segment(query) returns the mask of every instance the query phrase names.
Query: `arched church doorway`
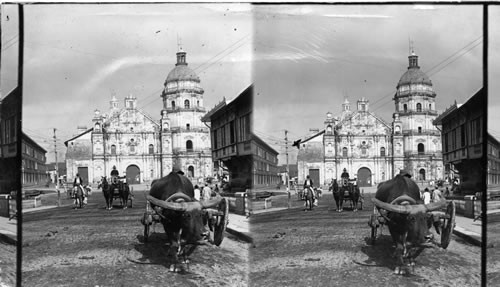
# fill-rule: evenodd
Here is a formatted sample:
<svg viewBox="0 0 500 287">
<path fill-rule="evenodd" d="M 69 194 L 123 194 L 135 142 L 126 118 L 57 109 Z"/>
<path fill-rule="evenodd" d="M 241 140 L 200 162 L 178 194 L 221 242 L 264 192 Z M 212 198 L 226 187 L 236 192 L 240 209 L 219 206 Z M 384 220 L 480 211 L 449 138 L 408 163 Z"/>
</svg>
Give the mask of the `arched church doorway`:
<svg viewBox="0 0 500 287">
<path fill-rule="evenodd" d="M 128 184 L 136 184 L 140 183 L 140 170 L 138 166 L 134 165 L 131 165 L 127 167 L 126 172 L 126 179 Z"/>
<path fill-rule="evenodd" d="M 358 186 L 361 187 L 365 187 L 372 186 L 372 175 L 371 170 L 365 167 L 363 167 L 358 170 L 357 175 Z"/>
</svg>

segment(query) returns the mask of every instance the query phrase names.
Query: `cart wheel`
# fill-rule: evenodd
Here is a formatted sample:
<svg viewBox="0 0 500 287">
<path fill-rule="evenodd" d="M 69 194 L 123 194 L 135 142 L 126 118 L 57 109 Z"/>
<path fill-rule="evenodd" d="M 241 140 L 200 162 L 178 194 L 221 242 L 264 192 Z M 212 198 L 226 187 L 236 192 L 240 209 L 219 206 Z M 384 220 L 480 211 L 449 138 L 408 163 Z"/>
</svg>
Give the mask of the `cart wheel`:
<svg viewBox="0 0 500 287">
<path fill-rule="evenodd" d="M 372 226 L 371 231 L 371 244 L 374 245 L 375 245 L 377 234 L 377 228 L 376 226 Z"/>
<path fill-rule="evenodd" d="M 448 203 L 448 204 L 443 222 L 441 234 L 441 246 L 444 250 L 445 249 L 447 248 L 449 244 L 451 239 L 451 235 L 455 226 L 455 203 L 452 201 Z"/>
<path fill-rule="evenodd" d="M 150 226 L 149 224 L 145 224 L 144 227 L 144 242 L 148 242 L 149 237 L 150 233 Z"/>
<path fill-rule="evenodd" d="M 219 213 L 217 216 L 216 221 L 214 228 L 214 244 L 219 247 L 223 240 L 224 236 L 224 232 L 228 223 L 229 209 L 229 204 L 227 199 L 223 197 L 217 208 Z"/>
</svg>

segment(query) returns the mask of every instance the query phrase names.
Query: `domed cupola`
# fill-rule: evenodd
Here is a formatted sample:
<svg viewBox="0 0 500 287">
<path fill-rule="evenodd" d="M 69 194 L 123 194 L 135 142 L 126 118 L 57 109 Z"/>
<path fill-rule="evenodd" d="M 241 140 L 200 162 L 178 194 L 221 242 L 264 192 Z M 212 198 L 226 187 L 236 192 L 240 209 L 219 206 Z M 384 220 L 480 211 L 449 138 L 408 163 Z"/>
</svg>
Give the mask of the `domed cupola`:
<svg viewBox="0 0 500 287">
<path fill-rule="evenodd" d="M 200 79 L 196 73 L 192 69 L 188 67 L 188 63 L 186 61 L 186 52 L 181 49 L 176 53 L 177 57 L 177 63 L 175 64 L 175 68 L 170 71 L 164 84 L 165 88 L 162 94 L 167 96 L 181 92 L 186 92 L 190 93 L 203 94 L 204 92 L 200 84 Z"/>
<path fill-rule="evenodd" d="M 398 88 L 403 85 L 420 84 L 424 84 L 432 86 L 432 82 L 426 74 L 420 70 L 420 68 L 418 64 L 418 56 L 412 51 L 411 55 L 407 58 L 409 58 L 409 66 L 407 71 L 403 74 L 398 83 Z"/>
</svg>

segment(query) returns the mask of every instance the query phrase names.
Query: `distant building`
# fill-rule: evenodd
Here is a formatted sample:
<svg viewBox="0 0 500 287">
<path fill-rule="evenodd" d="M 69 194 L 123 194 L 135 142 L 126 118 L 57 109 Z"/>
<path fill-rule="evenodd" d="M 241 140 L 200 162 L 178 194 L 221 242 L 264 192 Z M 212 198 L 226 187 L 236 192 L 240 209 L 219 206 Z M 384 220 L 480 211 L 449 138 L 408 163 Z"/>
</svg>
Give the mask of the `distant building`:
<svg viewBox="0 0 500 287">
<path fill-rule="evenodd" d="M 369 110 L 369 101 L 363 97 L 357 101 L 357 109 L 352 111 L 350 103 L 346 98 L 342 105 L 342 111 L 339 116 L 334 116 L 328 111 L 323 130 L 313 130 L 310 136 L 293 143 L 300 149 L 297 158 L 299 182 L 303 182 L 308 174 L 316 185 L 327 184 L 333 179 L 339 179 L 345 168 L 352 179 L 357 179 L 359 186 L 371 186 L 394 177 L 400 170 L 404 169 L 408 171 L 418 183 L 424 184 L 443 177 L 443 167 L 441 153 L 441 139 L 439 130 L 432 124 L 437 115 L 435 100 L 436 95 L 432 87 L 432 83 L 426 74 L 421 71 L 418 65 L 418 56 L 413 53 L 408 57 L 409 61 L 408 70 L 402 75 L 396 87 L 397 91 L 393 98 L 395 105 L 395 111 L 392 124 L 387 123 L 380 117 Z"/>
<path fill-rule="evenodd" d="M 19 144 L 18 140 L 21 128 L 21 115 L 22 101 L 19 88 L 15 88 L 4 97 L 0 97 L 0 194 L 7 194 L 13 191 L 20 189 L 21 177 L 21 159 L 19 151 Z"/>
<path fill-rule="evenodd" d="M 500 186 L 500 142 L 495 138 L 488 133 L 488 142 L 487 153 L 488 159 L 487 176 L 487 182 L 488 186 Z"/>
<path fill-rule="evenodd" d="M 230 101 L 223 100 L 205 115 L 202 120 L 210 124 L 211 137 L 212 157 L 219 175 L 225 172 L 229 173 L 229 179 L 231 186 L 243 191 L 247 188 L 278 184 L 277 157 L 278 153 L 262 140 L 251 132 L 252 125 L 251 121 L 253 100 L 253 84 L 238 95 L 237 97 Z"/>
<path fill-rule="evenodd" d="M 92 122 L 93 128 L 81 128 L 78 135 L 66 141 L 67 150 L 66 159 L 68 180 L 72 180 L 78 172 L 84 181 L 96 182 L 103 176 L 110 176 L 111 169 L 115 166 L 121 176 L 126 176 L 127 182 L 133 184 L 152 180 L 166 175 L 173 170 L 181 170 L 193 181 L 200 181 L 212 175 L 213 164 L 211 159 L 209 130 L 200 120 L 206 111 L 203 105 L 203 90 L 200 84 L 200 79 L 193 70 L 189 68 L 186 59 L 186 52 L 181 50 L 177 52 L 177 62 L 166 78 L 161 96 L 163 100 L 163 108 L 157 112 L 162 115 L 158 121 L 137 107 L 137 97 L 129 96 L 124 99 L 124 107 L 119 107 L 118 101 L 115 96 L 111 99 L 109 112 L 104 114 L 96 109 Z"/>
<path fill-rule="evenodd" d="M 47 171 L 46 160 L 46 150 L 39 145 L 37 143 L 24 133 L 22 133 L 22 186 L 25 187 L 34 186 L 45 185 L 50 179 L 49 175 Z"/>
<path fill-rule="evenodd" d="M 483 144 L 486 137 L 483 131 L 486 120 L 485 109 L 486 97 L 482 88 L 463 104 L 454 104 L 439 116 L 433 124 L 442 126 L 442 150 L 446 176 L 451 181 L 455 178 L 459 179 L 460 185 L 464 194 L 472 194 L 481 190 L 485 183 L 486 178 L 484 171 L 486 153 L 484 151 Z"/>
</svg>

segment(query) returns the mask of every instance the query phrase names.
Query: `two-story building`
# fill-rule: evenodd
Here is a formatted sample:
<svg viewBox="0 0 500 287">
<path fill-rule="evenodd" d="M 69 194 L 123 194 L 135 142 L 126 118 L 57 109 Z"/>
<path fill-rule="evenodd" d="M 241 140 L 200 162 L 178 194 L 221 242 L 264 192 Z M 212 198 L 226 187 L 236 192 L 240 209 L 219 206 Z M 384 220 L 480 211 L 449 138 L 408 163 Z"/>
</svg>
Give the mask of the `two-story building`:
<svg viewBox="0 0 500 287">
<path fill-rule="evenodd" d="M 455 103 L 434 120 L 435 125 L 441 126 L 442 132 L 442 149 L 445 173 L 449 181 L 453 181 L 457 178 L 463 194 L 473 194 L 486 188 L 486 177 L 485 168 L 487 164 L 487 158 L 484 147 L 486 135 L 484 131 L 486 120 L 485 108 L 486 102 L 486 96 L 482 88 L 463 104 Z"/>
<path fill-rule="evenodd" d="M 210 128 L 212 148 L 212 157 L 216 168 L 220 170 L 219 174 L 226 172 L 229 174 L 229 179 L 231 186 L 240 189 L 256 187 L 267 185 L 274 185 L 278 183 L 277 157 L 278 153 L 252 132 L 253 85 L 250 85 L 236 97 L 229 101 L 224 100 L 218 104 L 203 117 L 203 121 L 210 124 Z"/>
</svg>

